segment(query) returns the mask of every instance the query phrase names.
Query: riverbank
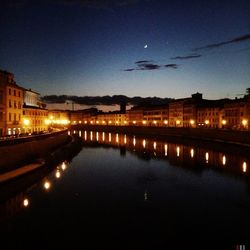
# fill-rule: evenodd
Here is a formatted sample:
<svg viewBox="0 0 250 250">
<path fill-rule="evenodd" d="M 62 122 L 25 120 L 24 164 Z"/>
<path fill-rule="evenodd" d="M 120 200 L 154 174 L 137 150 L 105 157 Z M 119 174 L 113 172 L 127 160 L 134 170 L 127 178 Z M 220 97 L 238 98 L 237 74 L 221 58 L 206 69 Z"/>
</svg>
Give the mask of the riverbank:
<svg viewBox="0 0 250 250">
<path fill-rule="evenodd" d="M 48 170 L 44 172 L 46 172 L 52 168 L 57 164 L 63 160 L 68 160 L 72 158 L 76 153 L 78 153 L 81 148 L 81 141 L 78 137 L 69 136 L 70 140 L 67 144 L 62 146 L 54 151 L 46 155 L 42 158 L 36 159 L 33 163 L 21 166 L 20 167 L 0 174 L 0 185 L 17 179 L 28 174 L 30 174 L 36 170 L 40 169 L 44 169 Z"/>
<path fill-rule="evenodd" d="M 70 142 L 70 138 L 67 133 L 67 129 L 63 131 L 60 131 L 43 135 L 27 137 L 25 138 L 19 138 L 6 141 L 0 143 L 0 173 L 2 173 L 13 170 L 17 168 L 21 165 L 26 165 L 32 163 L 38 159 L 42 159 L 51 152 L 64 145 Z"/>
<path fill-rule="evenodd" d="M 78 125 L 72 125 L 71 128 L 73 130 L 86 130 L 102 132 L 121 133 L 125 133 L 129 135 L 135 135 L 142 136 L 153 137 L 157 139 L 168 139 L 181 140 L 185 141 L 188 140 L 192 140 L 201 142 L 206 143 L 217 143 L 224 144 L 241 146 L 246 147 L 250 149 L 250 131 L 241 131 L 229 130 L 217 129 L 183 128 L 175 128 L 151 127 L 129 126 L 113 126 L 91 125 L 84 125 L 80 124 Z"/>
</svg>

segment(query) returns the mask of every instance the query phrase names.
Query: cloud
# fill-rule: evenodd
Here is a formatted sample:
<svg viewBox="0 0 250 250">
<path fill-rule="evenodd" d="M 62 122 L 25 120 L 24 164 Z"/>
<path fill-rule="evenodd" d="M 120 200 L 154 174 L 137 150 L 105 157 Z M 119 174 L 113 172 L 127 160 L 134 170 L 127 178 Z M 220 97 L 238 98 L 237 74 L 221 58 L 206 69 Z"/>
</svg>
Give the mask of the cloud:
<svg viewBox="0 0 250 250">
<path fill-rule="evenodd" d="M 167 68 L 177 69 L 178 67 L 178 65 L 176 64 L 172 64 L 160 65 L 153 63 L 151 62 L 153 61 L 144 60 L 139 61 L 135 62 L 136 66 L 135 68 L 131 68 L 125 69 L 122 71 L 130 72 L 136 70 L 143 70 L 141 71 L 148 70 L 157 70 Z"/>
<path fill-rule="evenodd" d="M 194 48 L 193 51 L 197 51 L 202 50 L 212 49 L 224 46 L 225 45 L 235 43 L 244 42 L 250 40 L 250 34 L 245 34 L 247 35 L 244 35 L 234 38 L 230 40 L 217 43 L 205 45 L 205 46 Z"/>
<path fill-rule="evenodd" d="M 135 64 L 149 63 L 153 62 L 151 61 L 146 60 L 143 60 L 135 62 Z"/>
<path fill-rule="evenodd" d="M 168 64 L 164 65 L 164 67 L 169 68 L 177 69 L 178 67 L 178 65 L 176 64 Z"/>
<path fill-rule="evenodd" d="M 181 60 L 185 60 L 189 59 L 198 58 L 202 56 L 201 54 L 189 54 L 191 55 L 183 56 L 179 56 L 173 57 L 170 59 L 175 60 L 176 59 Z"/>
<path fill-rule="evenodd" d="M 128 68 L 130 69 L 124 69 L 124 71 L 131 72 L 129 71 L 134 71 L 136 69 L 132 68 Z"/>
<path fill-rule="evenodd" d="M 143 64 L 139 64 L 139 68 L 136 70 L 154 70 L 159 69 L 162 67 L 160 65 L 149 63 L 141 63 Z"/>
</svg>

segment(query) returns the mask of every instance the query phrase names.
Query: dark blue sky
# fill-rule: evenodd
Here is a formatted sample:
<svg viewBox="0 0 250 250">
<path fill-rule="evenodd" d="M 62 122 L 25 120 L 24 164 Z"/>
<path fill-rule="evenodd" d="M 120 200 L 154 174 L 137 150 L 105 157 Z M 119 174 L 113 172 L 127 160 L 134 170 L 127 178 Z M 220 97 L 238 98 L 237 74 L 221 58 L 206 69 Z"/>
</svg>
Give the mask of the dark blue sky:
<svg viewBox="0 0 250 250">
<path fill-rule="evenodd" d="M 13 72 L 18 83 L 23 86 L 38 91 L 43 95 L 48 94 L 90 95 L 122 94 L 132 96 L 186 97 L 198 91 L 203 93 L 206 98 L 213 99 L 227 97 L 233 97 L 237 94 L 243 94 L 250 85 L 250 0 L 226 1 L 199 1 L 119 0 L 115 1 L 109 0 L 92 1 L 82 0 L 61 0 L 47 1 L 11 0 L 1 4 L 1 10 L 0 22 L 1 28 L 0 51 L 0 68 Z"/>
</svg>

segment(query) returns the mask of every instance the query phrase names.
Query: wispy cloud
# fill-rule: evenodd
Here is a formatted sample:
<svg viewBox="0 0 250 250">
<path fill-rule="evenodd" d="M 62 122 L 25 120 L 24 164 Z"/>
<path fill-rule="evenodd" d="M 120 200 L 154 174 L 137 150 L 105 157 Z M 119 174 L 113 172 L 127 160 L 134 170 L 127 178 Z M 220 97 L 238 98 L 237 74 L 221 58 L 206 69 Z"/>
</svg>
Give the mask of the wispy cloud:
<svg viewBox="0 0 250 250">
<path fill-rule="evenodd" d="M 135 64 L 140 64 L 147 63 L 151 63 L 153 61 L 144 60 L 139 61 L 135 62 Z"/>
<path fill-rule="evenodd" d="M 147 60 L 143 60 L 135 62 L 136 66 L 137 67 L 125 69 L 122 71 L 132 72 L 130 71 L 139 70 L 143 70 L 141 71 L 148 70 L 157 70 L 167 68 L 177 69 L 178 67 L 178 65 L 176 64 L 171 64 L 161 65 L 153 63 L 152 62 L 154 61 Z"/>
<path fill-rule="evenodd" d="M 156 70 L 161 68 L 161 66 L 156 64 L 148 63 L 144 63 L 137 65 L 140 67 L 136 70 Z"/>
<path fill-rule="evenodd" d="M 250 34 L 245 34 L 247 35 L 244 35 L 234 38 L 230 40 L 217 43 L 205 45 L 205 46 L 198 47 L 193 49 L 193 51 L 197 51 L 202 50 L 212 49 L 216 48 L 221 47 L 228 44 L 244 42 L 250 40 Z"/>
<path fill-rule="evenodd" d="M 202 56 L 201 54 L 191 54 L 190 55 L 182 56 L 178 56 L 170 58 L 173 60 L 186 60 L 196 58 L 198 58 Z"/>
<path fill-rule="evenodd" d="M 176 64 L 168 64 L 164 65 L 164 67 L 169 68 L 177 69 L 178 67 L 178 65 Z"/>
<path fill-rule="evenodd" d="M 125 71 L 130 72 L 135 70 L 135 68 L 128 68 L 130 69 L 126 69 L 122 70 Z"/>
</svg>

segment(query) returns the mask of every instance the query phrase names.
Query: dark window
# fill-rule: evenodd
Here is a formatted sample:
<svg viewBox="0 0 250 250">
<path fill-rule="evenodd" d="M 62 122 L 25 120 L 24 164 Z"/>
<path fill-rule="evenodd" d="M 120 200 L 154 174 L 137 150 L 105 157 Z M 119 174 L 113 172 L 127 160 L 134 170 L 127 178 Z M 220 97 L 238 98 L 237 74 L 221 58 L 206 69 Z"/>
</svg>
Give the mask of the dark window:
<svg viewBox="0 0 250 250">
<path fill-rule="evenodd" d="M 18 95 L 20 98 L 21 96 L 21 94 L 19 90 Z"/>
<path fill-rule="evenodd" d="M 9 107 L 11 108 L 12 107 L 11 102 L 11 100 L 9 100 Z"/>
<path fill-rule="evenodd" d="M 11 95 L 11 89 L 9 87 L 9 95 Z"/>
<path fill-rule="evenodd" d="M 3 112 L 0 112 L 0 121 L 3 121 Z"/>
<path fill-rule="evenodd" d="M 16 90 L 14 90 L 14 96 L 16 96 Z"/>
</svg>

